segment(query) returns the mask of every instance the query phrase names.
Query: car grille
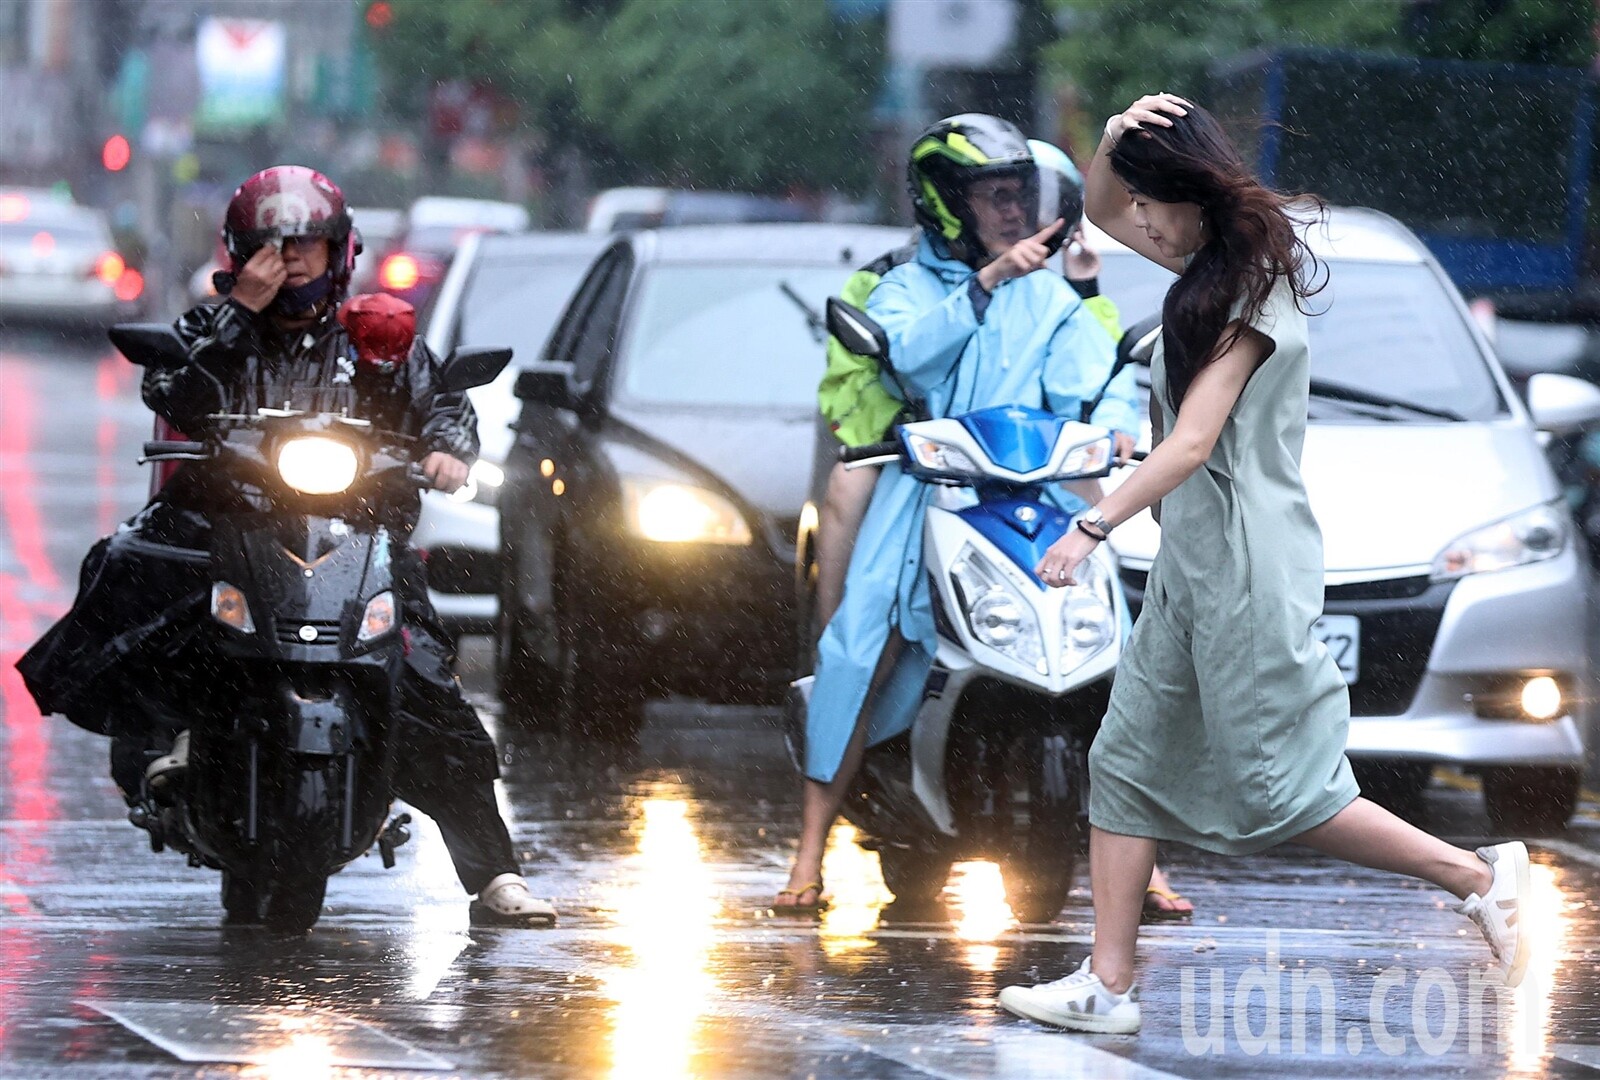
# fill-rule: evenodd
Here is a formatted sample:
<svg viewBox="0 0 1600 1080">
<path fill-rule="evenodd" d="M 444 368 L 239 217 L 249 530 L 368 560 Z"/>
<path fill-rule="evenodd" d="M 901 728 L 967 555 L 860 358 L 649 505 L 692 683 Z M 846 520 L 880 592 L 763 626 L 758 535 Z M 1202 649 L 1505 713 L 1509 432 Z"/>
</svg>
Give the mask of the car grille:
<svg viewBox="0 0 1600 1080">
<path fill-rule="evenodd" d="M 1390 716 L 1402 714 L 1410 707 L 1425 671 L 1454 582 L 1435 584 L 1426 575 L 1381 581 L 1348 583 L 1328 587 L 1325 591 L 1325 613 L 1354 615 L 1361 619 L 1361 670 L 1357 683 L 1349 688 L 1352 716 Z M 1119 574 L 1135 611 L 1141 604 L 1148 580 L 1147 571 L 1122 568 Z"/>
</svg>

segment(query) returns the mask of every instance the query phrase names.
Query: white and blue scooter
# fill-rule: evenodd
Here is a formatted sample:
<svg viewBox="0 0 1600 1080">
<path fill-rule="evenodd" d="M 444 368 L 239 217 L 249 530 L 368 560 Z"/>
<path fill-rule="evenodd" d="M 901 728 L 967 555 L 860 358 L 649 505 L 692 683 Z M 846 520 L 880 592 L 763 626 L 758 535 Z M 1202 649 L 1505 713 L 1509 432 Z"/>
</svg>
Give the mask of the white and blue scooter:
<svg viewBox="0 0 1600 1080">
<path fill-rule="evenodd" d="M 1080 570 L 1076 587 L 1047 589 L 1032 572 L 1047 548 L 1071 526 L 1071 517 L 1046 495 L 1056 483 L 1104 477 L 1113 467 L 1113 437 L 1110 431 L 1029 407 L 1007 406 L 900 425 L 889 442 L 841 451 L 841 459 L 857 468 L 894 462 L 934 488 L 924 528 L 924 554 L 938 633 L 937 652 L 911 732 L 869 749 L 843 812 L 879 852 L 885 882 L 900 904 L 913 911 L 935 902 L 955 861 L 985 857 L 1000 863 L 1011 909 L 1023 922 L 1049 922 L 1064 905 L 1087 830 L 1087 749 L 1102 717 L 1130 619 L 1112 553 L 1102 544 Z M 884 360 L 888 352 L 885 332 L 860 310 L 835 299 L 829 301 L 828 328 L 850 351 Z M 790 725 L 792 745 L 801 737 L 810 677 L 799 680 Z"/>
</svg>

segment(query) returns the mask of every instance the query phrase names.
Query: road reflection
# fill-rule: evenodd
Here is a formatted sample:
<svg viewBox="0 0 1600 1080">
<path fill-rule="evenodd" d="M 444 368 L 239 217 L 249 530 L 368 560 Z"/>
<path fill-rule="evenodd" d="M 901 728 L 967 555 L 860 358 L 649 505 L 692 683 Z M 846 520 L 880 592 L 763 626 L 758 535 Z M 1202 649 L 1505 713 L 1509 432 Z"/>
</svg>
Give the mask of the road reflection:
<svg viewBox="0 0 1600 1080">
<path fill-rule="evenodd" d="M 992 973 L 998 964 L 999 948 L 994 942 L 1019 924 L 1006 899 L 1006 893 L 1000 867 L 992 861 L 975 860 L 955 864 L 948 892 L 955 920 L 955 934 L 958 940 L 968 943 L 964 955 L 967 965 L 977 973 Z"/>
<path fill-rule="evenodd" d="M 1531 896 L 1519 906 L 1518 921 L 1521 931 L 1532 938 L 1532 959 L 1521 985 L 1509 996 L 1511 1004 L 1506 1032 L 1510 1071 L 1518 1073 L 1541 1073 L 1549 1067 L 1552 1044 L 1552 1021 L 1551 996 L 1555 988 L 1556 973 L 1566 949 L 1571 928 L 1568 898 L 1561 887 L 1561 870 L 1534 862 L 1530 867 Z M 1580 896 L 1575 902 L 1582 908 L 1583 902 Z"/>
<path fill-rule="evenodd" d="M 677 795 L 645 797 L 638 807 L 637 851 L 624 863 L 624 883 L 616 906 L 617 939 L 632 954 L 630 963 L 608 969 L 601 978 L 613 1002 L 612 1077 L 620 1078 L 651 1077 L 657 1080 L 698 1075 L 694 1060 L 698 1049 L 702 1014 L 718 988 L 709 963 L 721 909 L 711 871 L 707 864 L 685 799 Z"/>
<path fill-rule="evenodd" d="M 824 953 L 833 959 L 874 947 L 874 943 L 869 934 L 878 927 L 882 911 L 893 899 L 884 883 L 877 854 L 859 847 L 857 828 L 846 822 L 839 822 L 830 832 L 823 863 L 823 879 L 827 884 L 830 905 L 819 920 L 819 937 Z"/>
</svg>

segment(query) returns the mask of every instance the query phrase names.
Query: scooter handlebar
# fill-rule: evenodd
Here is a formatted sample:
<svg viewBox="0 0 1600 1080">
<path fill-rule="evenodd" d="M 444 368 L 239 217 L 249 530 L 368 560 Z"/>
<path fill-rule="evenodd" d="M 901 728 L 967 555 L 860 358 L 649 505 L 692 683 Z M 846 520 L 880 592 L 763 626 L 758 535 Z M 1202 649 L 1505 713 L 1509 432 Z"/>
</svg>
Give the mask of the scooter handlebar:
<svg viewBox="0 0 1600 1080">
<path fill-rule="evenodd" d="M 855 447 L 842 447 L 839 451 L 839 460 L 846 464 L 870 458 L 889 456 L 898 456 L 900 449 L 900 444 L 898 440 L 888 440 L 882 442 Z"/>
</svg>

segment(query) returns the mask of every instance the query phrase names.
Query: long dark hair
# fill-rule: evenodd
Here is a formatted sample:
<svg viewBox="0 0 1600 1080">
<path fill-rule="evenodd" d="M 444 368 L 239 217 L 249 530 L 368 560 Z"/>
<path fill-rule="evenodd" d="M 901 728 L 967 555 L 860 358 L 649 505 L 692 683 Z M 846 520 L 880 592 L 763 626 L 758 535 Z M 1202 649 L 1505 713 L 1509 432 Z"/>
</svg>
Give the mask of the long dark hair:
<svg viewBox="0 0 1600 1080">
<path fill-rule="evenodd" d="M 1110 155 L 1113 171 L 1132 192 L 1162 203 L 1195 203 L 1200 205 L 1209 236 L 1168 292 L 1163 305 L 1163 333 L 1169 392 L 1176 409 L 1199 371 L 1235 344 L 1238 330 L 1221 340 L 1233 304 L 1243 299 L 1242 325 L 1257 320 L 1278 277 L 1287 277 L 1293 285 L 1297 306 L 1326 283 L 1312 283 L 1318 261 L 1296 230 L 1296 225 L 1322 216 L 1326 205 L 1314 195 L 1285 196 L 1264 186 L 1250 170 L 1214 116 L 1202 106 L 1190 104 L 1185 117 L 1171 116 L 1172 127 L 1150 126 L 1123 134 Z"/>
</svg>

